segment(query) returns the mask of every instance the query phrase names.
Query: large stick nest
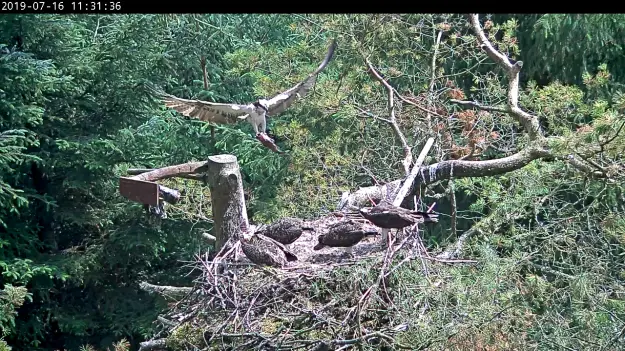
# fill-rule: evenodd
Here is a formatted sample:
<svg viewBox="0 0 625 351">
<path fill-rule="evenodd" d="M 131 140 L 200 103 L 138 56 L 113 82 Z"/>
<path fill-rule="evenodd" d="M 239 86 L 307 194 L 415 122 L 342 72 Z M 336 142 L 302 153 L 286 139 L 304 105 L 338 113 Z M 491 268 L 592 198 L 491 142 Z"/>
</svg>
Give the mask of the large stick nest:
<svg viewBox="0 0 625 351">
<path fill-rule="evenodd" d="M 208 256 L 198 257 L 198 267 L 202 272 L 192 293 L 177 303 L 162 321 L 168 334 L 168 346 L 178 350 L 198 350 L 217 347 L 221 349 L 254 349 L 289 350 L 296 349 L 317 350 L 344 349 L 350 346 L 365 345 L 378 349 L 385 345 L 392 348 L 405 347 L 396 341 L 396 335 L 404 330 L 406 326 L 389 320 L 386 316 L 393 308 L 390 275 L 397 267 L 417 257 L 430 258 L 425 252 L 417 226 L 403 230 L 387 249 L 378 238 L 371 238 L 352 247 L 352 256 L 347 256 L 343 248 L 326 248 L 314 252 L 318 235 L 327 231 L 329 226 L 343 219 L 332 216 L 304 223 L 316 230 L 304 233 L 296 242 L 286 246 L 299 258 L 281 270 L 254 265 L 241 253 L 238 241 L 232 240 L 212 260 Z M 402 260 L 392 260 L 401 251 Z"/>
</svg>

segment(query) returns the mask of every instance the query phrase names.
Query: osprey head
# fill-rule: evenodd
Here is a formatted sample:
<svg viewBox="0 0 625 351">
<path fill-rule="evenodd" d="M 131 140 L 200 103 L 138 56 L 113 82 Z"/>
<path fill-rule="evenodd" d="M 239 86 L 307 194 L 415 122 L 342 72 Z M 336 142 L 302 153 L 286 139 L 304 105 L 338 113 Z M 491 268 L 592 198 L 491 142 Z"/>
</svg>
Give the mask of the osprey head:
<svg viewBox="0 0 625 351">
<path fill-rule="evenodd" d="M 323 239 L 324 241 L 325 234 L 322 234 L 318 236 L 318 242 L 313 248 L 315 251 L 323 249 L 325 246 L 325 244 L 323 244 Z"/>
<path fill-rule="evenodd" d="M 259 107 L 266 111 L 267 113 L 268 111 L 268 101 L 264 99 L 259 99 L 259 100 L 253 103 L 255 107 Z"/>
<path fill-rule="evenodd" d="M 249 227 L 247 228 L 241 228 L 240 237 L 243 241 L 249 242 L 254 236 L 256 232 L 257 226 L 253 225 L 249 225 Z"/>
<path fill-rule="evenodd" d="M 244 242 L 250 242 L 254 235 L 253 233 L 246 232 L 242 232 L 240 236 L 240 240 Z"/>
</svg>

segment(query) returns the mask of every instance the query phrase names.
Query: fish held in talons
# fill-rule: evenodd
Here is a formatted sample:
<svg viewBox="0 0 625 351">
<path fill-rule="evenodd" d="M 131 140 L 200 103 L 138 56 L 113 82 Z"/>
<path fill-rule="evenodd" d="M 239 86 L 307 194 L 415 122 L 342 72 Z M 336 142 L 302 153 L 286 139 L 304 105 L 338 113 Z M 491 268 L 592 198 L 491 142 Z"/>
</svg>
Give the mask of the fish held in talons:
<svg viewBox="0 0 625 351">
<path fill-rule="evenodd" d="M 256 135 L 256 139 L 260 141 L 262 145 L 266 147 L 274 152 L 281 154 L 284 154 L 284 151 L 279 150 L 278 146 L 276 145 L 274 140 L 267 135 L 266 133 L 261 132 L 257 134 Z"/>
</svg>

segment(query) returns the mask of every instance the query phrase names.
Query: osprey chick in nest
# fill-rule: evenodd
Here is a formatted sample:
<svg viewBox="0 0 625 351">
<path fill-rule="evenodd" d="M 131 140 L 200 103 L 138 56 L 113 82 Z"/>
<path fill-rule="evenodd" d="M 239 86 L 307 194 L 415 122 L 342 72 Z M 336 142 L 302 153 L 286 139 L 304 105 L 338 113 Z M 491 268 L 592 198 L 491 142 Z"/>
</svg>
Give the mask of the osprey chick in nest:
<svg viewBox="0 0 625 351">
<path fill-rule="evenodd" d="M 404 208 L 395 206 L 386 201 L 383 201 L 374 207 L 362 208 L 359 211 L 362 216 L 378 227 L 388 229 L 400 229 L 419 223 L 434 223 L 438 222 L 438 215 L 433 213 L 429 213 L 418 211 L 409 210 Z"/>
<path fill-rule="evenodd" d="M 277 241 L 280 243 L 287 245 L 296 241 L 302 234 L 304 230 L 315 230 L 311 227 L 305 227 L 303 224 L 303 220 L 298 218 L 285 217 L 269 225 L 260 232 L 261 234 Z"/>
<path fill-rule="evenodd" d="M 278 114 L 290 107 L 295 100 L 305 96 L 315 84 L 317 76 L 325 68 L 332 58 L 336 47 L 336 42 L 333 40 L 325 57 L 319 67 L 306 78 L 291 88 L 269 99 L 260 99 L 254 102 L 247 104 L 223 103 L 217 103 L 198 100 L 192 100 L 179 98 L 162 92 L 158 92 L 166 106 L 174 109 L 183 115 L 205 121 L 220 124 L 233 124 L 246 119 L 252 126 L 254 130 L 255 136 L 261 133 L 266 133 L 266 117 Z"/>
<path fill-rule="evenodd" d="M 319 250 L 327 246 L 332 247 L 343 247 L 347 248 L 348 253 L 351 254 L 351 248 L 367 236 L 378 235 L 379 233 L 374 230 L 366 230 L 361 222 L 351 219 L 347 219 L 336 223 L 330 226 L 327 233 L 319 235 L 318 239 L 318 243 L 312 250 Z"/>
<path fill-rule="evenodd" d="M 249 260 L 258 265 L 266 265 L 281 268 L 285 266 L 288 262 L 297 260 L 297 257 L 286 249 L 282 244 L 272 239 L 260 234 L 250 234 L 244 233 L 240 240 L 242 251 Z"/>
</svg>

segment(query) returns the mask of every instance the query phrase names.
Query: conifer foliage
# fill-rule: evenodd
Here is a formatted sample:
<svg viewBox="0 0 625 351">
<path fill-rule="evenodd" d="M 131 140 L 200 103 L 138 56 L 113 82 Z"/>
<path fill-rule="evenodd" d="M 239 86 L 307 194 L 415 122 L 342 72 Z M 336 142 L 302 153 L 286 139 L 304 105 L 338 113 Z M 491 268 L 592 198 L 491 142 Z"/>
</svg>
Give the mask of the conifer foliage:
<svg viewBox="0 0 625 351">
<path fill-rule="evenodd" d="M 625 334 L 625 152 L 622 37 L 623 15 L 536 15 L 480 16 L 479 23 L 494 50 L 511 59 L 507 63 L 483 48 L 468 16 L 440 14 L 268 15 L 236 14 L 170 15 L 10 15 L 0 18 L 0 350 L 136 350 L 144 340 L 155 339 L 176 351 L 242 345 L 250 349 L 283 343 L 308 346 L 323 341 L 339 347 L 403 347 L 442 350 L 574 349 L 579 350 L 617 350 Z M 212 229 L 210 193 L 203 181 L 175 178 L 161 183 L 185 191 L 180 203 L 168 207 L 166 220 L 147 216 L 143 207 L 118 195 L 118 179 L 131 168 L 148 169 L 207 159 L 211 154 L 237 155 L 243 178 L 248 216 L 253 223 L 269 223 L 283 217 L 316 218 L 333 212 L 343 193 L 405 179 L 412 159 L 430 136 L 436 140 L 411 193 L 409 206 L 420 210 L 436 201 L 439 225 L 421 233 L 424 253 L 411 257 L 398 255 L 391 264 L 399 267 L 383 279 L 385 287 L 370 296 L 361 318 L 346 326 L 336 326 L 378 278 L 379 262 L 365 260 L 351 267 L 332 270 L 295 291 L 307 304 L 272 303 L 276 309 L 297 306 L 285 313 L 248 323 L 250 314 L 235 322 L 251 330 L 223 330 L 207 339 L 205 333 L 219 317 L 210 310 L 170 329 L 160 318 L 180 306 L 142 291 L 139 282 L 189 287 L 203 275 L 187 263 L 205 260 L 215 250 L 202 236 Z M 309 97 L 268 121 L 268 128 L 284 154 L 272 153 L 250 136 L 248 124 L 223 127 L 186 119 L 163 106 L 147 87 L 151 85 L 183 98 L 245 103 L 283 91 L 316 68 L 330 38 L 337 38 L 338 50 Z M 257 270 L 258 283 L 275 284 L 274 273 Z M 449 263 L 458 255 L 478 264 Z M 318 308 L 329 316 L 325 322 L 308 308 Z M 514 81 L 517 68 L 522 73 L 520 86 Z"/>
</svg>

